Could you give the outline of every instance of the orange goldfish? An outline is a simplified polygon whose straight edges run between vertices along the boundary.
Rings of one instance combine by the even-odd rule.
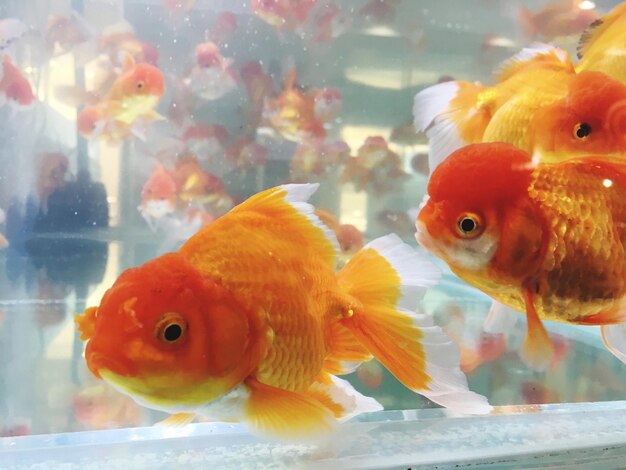
[[[285,82],[283,91],[276,97],[266,100],[263,115],[277,132],[286,139],[298,142],[307,142],[325,139],[326,134],[323,123],[317,116],[315,112],[315,103],[313,98],[299,89],[296,84],[297,75],[294,67],[288,72]]]
[[[302,28],[315,4],[315,0],[251,0],[250,6],[252,11],[262,20],[280,30],[287,29],[292,31],[296,31]]]
[[[402,161],[399,155],[389,149],[388,145],[385,139],[380,136],[372,136],[367,138],[363,145],[359,149],[356,156],[347,160],[346,167],[342,176],[342,182],[353,182],[357,191],[371,189],[377,193],[383,193],[391,191],[396,187],[398,182],[408,177],[402,168]]]
[[[245,85],[248,97],[248,102],[243,110],[250,131],[255,132],[262,119],[265,100],[271,96],[273,92],[273,82],[271,77],[266,73],[258,62],[252,61],[243,65],[240,70],[241,78]]]
[[[577,71],[597,71],[605,73],[626,84],[626,3],[622,2],[614,8],[611,12],[594,22],[581,36],[578,48],[578,56],[580,60],[576,67]]]
[[[71,51],[78,55],[79,61],[83,63],[96,57],[98,52],[94,32],[81,15],[74,11],[69,16],[51,15],[48,19],[47,28],[45,34],[45,38],[47,46],[51,54],[63,54]]]
[[[109,140],[114,140],[126,138],[132,133],[141,136],[144,124],[163,118],[154,110],[165,90],[163,75],[159,69],[152,65],[145,63],[136,63],[130,54],[125,54],[125,64],[123,72],[115,80],[110,89],[100,101],[83,109],[78,117],[78,128],[83,135],[89,138],[103,137]]]
[[[0,106],[9,105],[14,110],[18,110],[30,108],[33,104],[35,99],[31,85],[24,76],[20,69],[15,66],[9,56],[5,54],[0,65]]]
[[[391,234],[367,244],[340,272],[334,273],[338,244],[307,202],[318,184],[278,186],[253,196],[190,238],[177,252],[165,254],[141,266],[124,271],[98,305],[75,317],[83,339],[88,340],[85,356],[90,371],[145,406],[175,414],[166,423],[187,423],[197,414],[211,420],[243,421],[256,433],[289,439],[306,438],[329,433],[340,419],[383,408],[375,400],[362,396],[347,382],[334,376],[352,371],[356,364],[375,357],[409,389],[461,412],[483,413],[491,410],[485,398],[468,390],[466,379],[460,371],[458,351],[429,317],[406,310],[401,306],[414,304],[416,292],[434,284],[439,276],[437,268]]]
[[[205,171],[198,160],[193,156],[188,155],[180,159],[177,163],[172,175],[175,182],[178,198],[183,202],[187,204],[210,204],[218,208],[231,208],[232,199],[228,195],[221,180],[216,176]]]
[[[519,12],[519,17],[522,28],[526,36],[531,39],[538,39],[544,41],[551,41],[559,37],[575,35],[582,33],[589,25],[598,19],[599,15],[594,8],[586,8],[588,3],[581,0],[559,0],[544,7],[540,11],[533,13],[524,7]]]
[[[177,204],[177,187],[176,182],[171,173],[167,171],[163,165],[157,164],[156,168],[148,180],[143,186],[141,194],[142,199],[138,208],[141,214],[152,227],[152,221],[159,219],[174,212]]]
[[[518,311],[527,312],[527,334],[521,351],[522,359],[538,370],[550,365],[554,349],[541,319],[578,324],[603,325],[604,339],[612,352],[623,360],[626,343],[622,325],[608,326],[625,321],[626,267],[624,241],[626,237],[626,161],[603,156],[589,156],[553,164],[534,164],[529,154],[509,144],[501,143],[484,143],[467,146],[455,152],[434,171],[428,184],[428,197],[416,221],[418,242],[448,264],[454,273],[498,301]]]

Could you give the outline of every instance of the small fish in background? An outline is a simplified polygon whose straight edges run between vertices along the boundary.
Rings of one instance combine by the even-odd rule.
[[[211,420],[242,421],[256,434],[289,440],[327,436],[344,420],[359,413],[380,410],[382,405],[356,391],[348,382],[335,376],[352,372],[358,364],[375,357],[408,388],[460,413],[487,413],[492,411],[485,398],[468,390],[467,381],[459,369],[458,352],[429,316],[404,309],[439,279],[440,270],[392,234],[370,242],[337,274],[334,270],[339,250],[331,231],[320,222],[308,200],[319,185],[282,185],[255,195],[198,232],[178,250],[123,272],[98,305],[75,317],[82,340],[88,340],[85,356],[89,370],[144,406],[174,414],[162,424],[183,425],[192,421],[197,414]]]
[[[299,144],[296,148],[294,155],[290,163],[290,168],[291,182],[306,182],[313,176],[322,178],[326,177],[331,169],[336,168],[340,165],[345,164],[350,156],[350,147],[343,141],[335,141],[331,142],[316,142],[309,144]]]
[[[141,202],[138,208],[142,216],[153,230],[156,228],[155,222],[160,219],[171,214],[176,210],[177,200],[177,185],[175,180],[171,173],[161,164],[157,163],[153,173],[143,186],[141,194]]]
[[[337,88],[327,87],[313,92],[314,109],[315,117],[325,124],[331,123],[337,119],[341,112],[343,107],[343,98],[341,93]]]
[[[356,14],[366,21],[376,24],[389,24],[395,21],[397,14],[397,8],[400,4],[402,0],[371,0],[359,10]]]
[[[403,164],[399,155],[391,150],[383,136],[369,136],[357,151],[357,155],[347,160],[345,168],[341,178],[342,182],[351,182],[357,191],[370,190],[377,194],[382,194],[390,192],[397,188],[399,184],[409,176],[402,168]]]
[[[0,54],[23,37],[25,35],[29,32],[29,27],[21,20],[14,18],[2,18],[0,21]]]
[[[182,139],[187,150],[196,155],[202,160],[216,161],[224,159],[228,140],[230,136],[227,130],[223,126],[216,124],[199,124],[188,127],[182,135]]]
[[[626,3],[622,2],[610,12],[590,25],[580,37],[577,52],[580,60],[576,67],[576,71],[596,71],[605,73],[626,84]]]
[[[219,14],[209,33],[209,39],[216,44],[223,45],[227,44],[233,37],[238,27],[237,17],[233,12],[226,11]]]
[[[242,169],[261,166],[267,162],[269,154],[269,152],[267,148],[253,139],[245,136],[241,136],[236,139],[227,147],[226,152],[227,159],[235,168]]]
[[[301,31],[315,5],[316,0],[251,0],[250,5],[252,12],[262,20],[275,28],[279,31],[289,30],[295,32]]]
[[[558,38],[580,34],[591,24],[601,16],[596,12],[594,3],[587,0],[558,0],[533,13],[523,6],[519,11],[519,21],[525,36],[531,40],[552,41]]]
[[[40,205],[40,209],[45,215],[48,210],[48,197],[57,189],[63,187],[66,183],[69,170],[69,160],[66,155],[60,152],[50,152],[39,155],[39,169],[37,181],[37,189]]]
[[[349,31],[352,26],[352,17],[340,9],[334,0],[329,2],[320,3],[311,14],[303,35],[305,39],[310,38],[315,43],[328,44],[335,40]]]
[[[527,333],[520,355],[530,367],[542,371],[551,364],[555,349],[541,319],[584,325],[601,325],[604,343],[615,356],[626,363],[625,295],[626,275],[625,251],[622,241],[626,235],[626,161],[604,156],[590,156],[553,164],[535,164],[528,153],[506,143],[484,143],[467,146],[455,152],[432,173],[428,187],[428,197],[416,220],[417,242],[446,262],[459,277],[509,307],[527,314]]]
[[[314,98],[310,94],[303,91],[297,86],[297,74],[294,66],[287,74],[283,89],[277,97],[266,99],[263,111],[263,117],[269,122],[273,129],[285,139],[301,143],[323,140],[326,136],[324,124],[316,115]]]
[[[197,45],[195,49],[195,63],[188,74],[183,80],[184,85],[187,86],[193,95],[209,101],[216,100],[237,89],[238,81],[235,71],[232,67],[232,59],[226,58],[222,55],[218,46],[214,43],[209,41]]]
[[[163,119],[155,110],[165,90],[163,73],[156,67],[146,63],[136,63],[129,53],[125,53],[124,70],[115,80],[105,96],[96,103],[84,108],[78,115],[78,128],[82,135],[90,139],[103,138],[113,142],[124,139],[133,134],[140,138],[144,138],[145,127],[152,122]]]
[[[319,209],[315,209],[315,215],[317,215],[324,225],[333,231],[338,242],[342,257],[344,262],[363,248],[364,244],[363,234],[352,224],[341,224],[335,215],[325,210],[317,208]]]
[[[480,49],[478,53],[478,62],[484,66],[492,65],[496,61],[501,61],[508,56],[510,56],[511,51],[516,48],[517,43],[509,37],[493,33],[485,35],[481,43]]]
[[[176,166],[172,172],[172,176],[176,185],[176,193],[179,201],[191,207],[199,208],[208,207],[215,213],[224,213],[232,207],[232,198],[227,194],[223,183],[220,178],[206,171],[194,155],[190,154],[181,157],[176,164]]]
[[[0,107],[9,106],[13,113],[29,109],[32,107],[36,99],[30,83],[19,68],[14,64],[12,60],[8,55],[4,55],[0,67],[1,72],[0,75]]]

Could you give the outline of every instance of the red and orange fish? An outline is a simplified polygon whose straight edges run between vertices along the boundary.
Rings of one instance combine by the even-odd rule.
[[[0,67],[0,107],[7,105],[11,107],[14,111],[26,109],[30,108],[33,104],[35,100],[35,96],[29,82],[20,69],[16,66],[8,55],[4,55]]]
[[[349,383],[334,376],[352,371],[357,364],[375,357],[408,388],[459,412],[482,413],[491,411],[485,398],[468,390],[466,379],[459,369],[458,351],[428,316],[407,311],[403,306],[411,306],[424,287],[433,285],[440,275],[437,268],[392,234],[369,243],[337,274],[334,270],[339,247],[331,231],[321,223],[306,200],[317,190],[317,184],[278,186],[255,195],[197,233],[178,250],[123,272],[99,303],[75,318],[83,340],[88,340],[85,356],[90,371],[145,406],[174,414],[167,423],[187,423],[197,414],[211,420],[243,421],[256,433],[290,439],[326,435],[341,420],[359,413],[382,409],[379,403],[358,393]]]
[[[521,353],[523,360],[539,370],[550,364],[554,349],[541,319],[586,325],[602,325],[604,341],[616,356],[626,362],[626,310],[623,305],[626,300],[626,194],[626,162],[620,159],[592,155],[555,164],[534,164],[529,154],[509,144],[501,143],[486,143],[467,146],[455,152],[434,171],[428,184],[428,198],[417,219],[417,239],[420,244],[445,261],[458,276],[507,306],[526,313],[528,329]]]
[[[594,5],[588,5],[592,8],[587,8],[587,4],[592,3],[581,0],[558,0],[547,5],[538,11],[533,13],[529,9],[524,7],[519,10],[519,19],[523,30],[526,36],[530,39],[537,39],[543,41],[551,41],[558,38],[580,34],[590,25],[600,17],[596,11]]]

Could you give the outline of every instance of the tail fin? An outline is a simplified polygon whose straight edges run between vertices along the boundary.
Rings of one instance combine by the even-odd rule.
[[[464,413],[485,413],[491,410],[485,397],[469,391],[467,381],[460,369],[460,357],[458,348],[427,315],[414,313],[402,307],[413,306],[423,289],[436,283],[440,275],[437,268],[394,235],[390,235],[371,241],[337,274],[340,287],[353,298],[353,305],[341,322],[367,350],[407,387],[446,407]]]
[[[452,81],[434,85],[418,92],[414,99],[413,113],[416,130],[427,133],[429,141],[429,163],[431,173],[451,153],[464,145],[480,142],[484,132],[491,118],[488,102],[481,98],[481,93],[489,88],[476,83],[457,81]]]

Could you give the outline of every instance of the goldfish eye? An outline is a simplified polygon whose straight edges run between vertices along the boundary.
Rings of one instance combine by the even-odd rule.
[[[165,343],[172,344],[178,342],[183,339],[187,330],[187,323],[183,317],[177,313],[171,312],[165,314],[157,323],[155,330],[157,339]]]
[[[474,238],[478,236],[482,233],[484,227],[483,226],[481,219],[477,214],[467,213],[458,218],[457,225],[457,231],[460,236],[464,238]]]
[[[142,81],[141,81],[136,84],[137,89],[142,90],[144,86],[144,82]]]
[[[591,134],[592,130],[591,126],[587,123],[583,122],[575,125],[573,130],[573,134],[576,139],[581,140],[586,140],[589,135]]]

